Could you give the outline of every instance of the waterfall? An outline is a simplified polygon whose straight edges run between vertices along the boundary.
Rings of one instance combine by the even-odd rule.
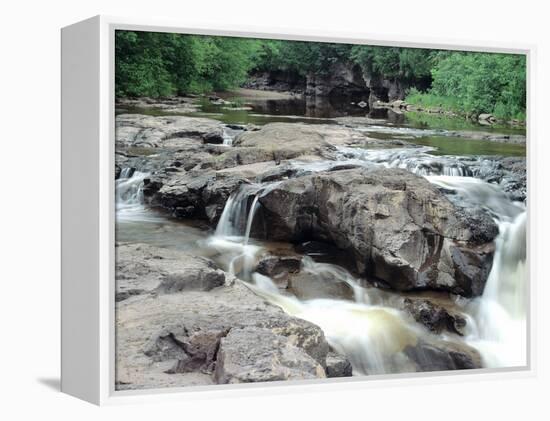
[[[131,177],[134,173],[135,172],[135,168],[130,167],[126,167],[122,169],[120,173],[119,179],[127,179]]]
[[[321,327],[329,344],[340,353],[346,356],[352,365],[354,375],[381,374],[412,370],[413,365],[404,352],[408,346],[414,346],[420,337],[427,337],[426,332],[412,322],[402,311],[387,307],[343,300],[329,299],[317,299],[302,301],[293,296],[281,294],[270,278],[254,273],[253,277],[254,283],[248,286],[271,303],[280,307],[288,314],[311,322]],[[333,265],[325,266],[318,266],[314,269],[319,271],[336,269],[334,273],[341,277],[343,269]]]
[[[256,198],[249,216],[248,201],[250,196],[255,195],[262,189],[262,185],[256,184],[242,184],[237,191],[233,192],[229,197],[226,203],[216,229],[216,236],[221,237],[236,237],[244,235],[251,230],[245,224],[248,220],[252,226],[252,219],[255,211],[254,207],[258,204]]]
[[[502,190],[496,185],[472,178],[436,176],[438,177],[427,177],[429,181],[443,188],[452,190],[473,204],[484,207],[492,214],[500,230],[495,242],[495,252],[492,267],[482,296],[472,301],[466,308],[474,325],[466,341],[479,350],[487,367],[521,366],[526,364],[526,284],[527,280],[526,259],[526,227],[527,213],[523,203],[512,202]]]
[[[219,253],[218,260],[231,274],[240,276],[243,280],[250,280],[251,274],[262,248],[249,243],[254,217],[259,207],[259,199],[261,194],[270,184],[263,185],[259,184],[243,184],[229,196],[219,221],[214,235],[207,240],[206,246]],[[250,207],[248,205],[251,196],[255,196]]]
[[[493,265],[482,296],[471,303],[468,309],[476,324],[474,333],[470,334],[467,340],[480,351],[487,367],[506,367],[523,366],[527,364],[526,353],[527,348],[526,323],[527,300],[526,293],[527,273],[526,250],[526,212],[522,212],[513,219],[504,219],[499,222],[499,234],[495,242],[496,247]]]
[[[320,278],[346,283],[353,290],[353,300],[320,298],[301,300],[285,291],[281,291],[270,278],[255,272],[256,264],[266,249],[256,242],[250,244],[251,233],[260,204],[261,196],[280,183],[243,184],[228,198],[215,232],[206,242],[207,247],[214,251],[214,258],[223,269],[247,282],[247,286],[270,302],[282,308],[286,313],[309,321],[321,327],[330,345],[348,358],[352,365],[354,374],[381,374],[416,370],[409,350],[415,348],[419,342],[436,343],[441,340],[462,341],[478,350],[486,367],[512,366],[525,364],[526,326],[525,312],[526,252],[526,211],[524,203],[513,202],[499,186],[474,178],[475,171],[457,157],[431,156],[432,147],[378,150],[367,150],[355,148],[339,148],[340,161],[293,162],[292,167],[305,173],[329,170],[339,164],[381,165],[393,168],[402,168],[424,177],[433,184],[459,197],[467,203],[484,208],[495,220],[499,228],[493,265],[483,295],[476,299],[457,303],[467,321],[467,330],[463,339],[447,334],[437,336],[429,332],[402,310],[402,295],[363,285],[345,269],[336,265],[317,262],[305,255],[302,260],[301,271]],[[477,168],[488,168],[495,163],[489,160],[479,166],[480,158]]]
[[[230,146],[232,146],[233,141],[233,137],[229,134],[228,134],[226,130],[223,130],[222,136],[223,138],[223,145]]]
[[[121,177],[115,182],[116,200],[117,208],[125,208],[137,206],[141,206],[143,203],[143,185],[144,179],[148,177],[148,173],[136,171],[131,168],[124,168],[121,172]],[[127,175],[131,174],[131,176]]]
[[[462,196],[466,200],[473,204],[481,206],[490,212],[498,221],[514,219],[516,216],[525,211],[525,206],[521,203],[511,201],[503,190],[498,185],[489,183],[479,179],[470,177],[429,176],[427,178],[429,182],[447,190],[451,190]]]
[[[369,302],[369,297],[364,293],[364,289],[360,286],[356,280],[348,271],[341,267],[333,264],[316,262],[310,256],[303,256],[301,264],[301,270],[307,273],[309,273],[317,277],[324,277],[340,281],[345,283],[352,289],[354,296],[355,302]]]
[[[250,233],[254,218],[256,211],[259,206],[258,199],[259,201],[259,196],[260,195],[256,194],[252,203],[247,220],[246,230],[245,232],[244,241],[244,245],[247,245],[250,237]]]
[[[151,174],[138,171],[131,168],[122,169],[120,178],[115,181],[115,186],[116,212],[117,222],[125,221],[142,220],[150,216],[150,211],[146,209],[144,205],[143,190],[144,180]]]

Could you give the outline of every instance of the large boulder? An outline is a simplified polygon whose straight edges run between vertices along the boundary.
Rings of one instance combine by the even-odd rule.
[[[305,156],[332,157],[331,152],[335,151],[336,146],[365,145],[375,141],[362,133],[352,128],[346,127],[340,125],[320,124],[315,125],[299,123],[269,123],[257,131],[248,131],[241,134],[234,140],[233,145],[245,148],[258,148],[272,152],[273,159],[277,161]]]
[[[175,216],[183,218],[200,218],[207,219],[213,223],[217,222],[231,193],[237,189],[240,184],[248,181],[236,175],[218,174],[214,171],[193,170],[188,172],[182,171],[173,172],[169,176],[158,174],[146,180],[143,191],[145,197],[151,204],[165,209]]]
[[[424,179],[404,170],[369,167],[321,173],[283,181],[260,198],[267,238],[299,242],[310,240],[327,241],[353,254],[358,272],[386,283],[397,290],[427,289],[444,290],[466,296],[481,295],[491,267],[494,248],[490,234],[483,236],[475,235],[469,221],[456,211],[455,207],[439,190]]]

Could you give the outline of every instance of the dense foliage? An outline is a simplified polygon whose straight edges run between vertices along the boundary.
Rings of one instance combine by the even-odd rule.
[[[437,53],[432,50],[409,48],[388,47],[374,46],[354,46],[352,50],[351,59],[362,67],[363,72],[386,79],[399,79],[406,83],[414,85],[420,83],[429,83],[431,76],[431,70],[433,66],[434,58]]]
[[[398,80],[410,89],[407,101],[429,107],[439,107],[469,114],[492,113],[498,117],[524,118],[526,102],[526,68],[525,57],[520,55],[438,51],[423,49],[273,40],[268,40],[126,31],[116,31],[116,96],[164,96],[187,93],[196,93],[234,88],[242,84],[251,72],[276,71],[291,72],[303,78],[311,73],[328,74],[335,63],[359,66],[363,74],[383,79]]]
[[[277,70],[294,72],[301,76],[304,76],[312,72],[323,74],[330,72],[332,65],[338,62],[348,62],[350,57],[352,46],[344,44],[320,43],[310,42],[270,40],[263,40],[258,62],[254,69],[258,71],[264,71]]]
[[[230,89],[244,82],[260,47],[260,42],[256,40],[224,37],[195,36],[163,33],[124,31],[116,31],[116,96],[166,96],[176,94]]]
[[[454,52],[446,55],[437,62],[432,72],[433,82],[429,94],[446,98],[453,98],[455,102],[455,108],[468,113],[476,114],[484,112],[492,113],[498,117],[524,117],[526,104],[526,65],[525,56],[517,55],[499,54]]]

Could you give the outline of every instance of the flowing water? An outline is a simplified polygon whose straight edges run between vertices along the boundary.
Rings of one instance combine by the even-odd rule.
[[[431,146],[370,150],[354,148],[340,148],[338,161],[306,163],[294,162],[295,167],[306,172],[324,171],[336,165],[347,163],[402,168],[422,176],[445,191],[458,195],[468,203],[485,208],[495,220],[499,228],[493,265],[483,295],[474,300],[458,299],[454,303],[468,321],[465,337],[448,333],[435,336],[400,310],[403,296],[367,285],[340,266],[316,261],[308,256],[303,256],[301,271],[315,278],[331,279],[346,285],[353,291],[352,298],[323,298],[301,299],[290,290],[280,290],[272,279],[254,271],[259,258],[271,245],[254,237],[254,223],[261,207],[259,198],[278,183],[244,184],[230,196],[214,232],[175,221],[146,207],[143,203],[143,181],[149,174],[125,169],[116,183],[117,215],[117,241],[145,242],[159,246],[176,248],[211,257],[221,268],[245,281],[251,289],[288,313],[316,324],[322,328],[331,346],[348,357],[356,374],[376,374],[414,371],[414,365],[406,351],[422,342],[435,343],[444,339],[470,344],[480,352],[485,367],[504,367],[526,365],[526,209],[524,203],[513,202],[500,186],[482,181],[479,175],[497,165],[496,161],[467,153],[463,155],[437,155],[437,147]],[[405,136],[423,139],[442,135],[441,130],[422,131],[417,128],[401,128],[388,125],[368,127],[364,130],[399,138]],[[231,147],[232,133],[226,132],[223,143]]]

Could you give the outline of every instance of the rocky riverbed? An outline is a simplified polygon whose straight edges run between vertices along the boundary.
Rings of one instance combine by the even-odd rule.
[[[517,245],[503,244],[503,222],[515,228],[525,208],[526,192],[525,158],[482,155],[454,156],[433,154],[433,150],[400,136],[373,136],[371,130],[379,121],[331,121],[324,124],[309,124],[303,121],[262,124],[230,123],[200,115],[193,99],[174,99],[160,103],[149,100],[126,101],[119,107],[164,110],[163,115],[120,113],[116,119],[117,234],[116,303],[117,350],[116,389],[131,389],[321,378],[403,372],[481,368],[498,364],[486,345],[488,339],[478,332],[489,285],[497,281],[503,250]],[[525,261],[521,251],[515,262]]]

